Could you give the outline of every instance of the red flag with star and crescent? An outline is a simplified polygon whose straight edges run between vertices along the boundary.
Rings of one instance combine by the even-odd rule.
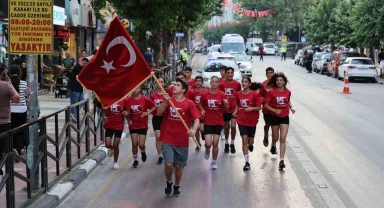
[[[147,79],[151,77],[151,69],[128,33],[120,21],[116,16],[109,26],[106,34],[97,52],[83,69],[82,69],[77,78],[84,88],[93,91],[102,104],[103,108],[107,108],[126,97],[126,96]]]

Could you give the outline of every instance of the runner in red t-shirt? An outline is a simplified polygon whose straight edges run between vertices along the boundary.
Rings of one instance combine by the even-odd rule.
[[[209,91],[208,90],[202,87],[203,83],[203,77],[199,76],[196,76],[194,81],[195,87],[194,85],[194,90],[195,102],[196,106],[198,106],[201,100],[201,96],[205,93]],[[204,129],[204,116],[201,116],[200,119],[200,125],[199,130],[196,131],[196,136],[195,134],[196,139],[200,145],[200,133],[201,135],[202,140],[204,140],[204,133],[203,135]],[[194,149],[197,151],[201,149],[198,146]],[[198,109],[200,113],[200,109],[198,107]]]
[[[280,140],[280,159],[279,168],[281,169],[285,168],[284,159],[285,152],[286,148],[286,139],[288,131],[289,125],[289,110],[291,110],[293,114],[296,112],[293,108],[290,101],[291,93],[286,87],[287,79],[285,75],[281,73],[274,75],[267,85],[273,88],[267,95],[265,99],[265,105],[267,109],[273,112],[270,122],[272,127],[272,139],[271,154],[277,154],[276,149],[276,143]]]
[[[264,104],[264,101],[267,94],[272,88],[268,87],[268,82],[274,74],[274,70],[272,67],[268,67],[266,70],[266,74],[267,80],[266,80],[262,83],[262,87],[259,91],[259,94],[262,96],[263,100],[263,109],[262,107],[263,117],[265,122],[264,131],[264,136],[263,143],[265,147],[268,147],[269,143],[268,136],[269,136],[270,120],[272,113],[267,109],[266,108]]]
[[[132,144],[132,152],[134,161],[133,165],[134,169],[138,167],[138,149],[139,147],[142,157],[142,161],[145,162],[147,157],[145,150],[145,144],[148,127],[148,115],[152,113],[156,108],[155,103],[150,99],[142,95],[140,86],[132,92],[132,96],[126,99],[125,104],[125,109],[130,113],[128,121]]]
[[[165,169],[165,173],[167,181],[165,192],[167,196],[171,195],[173,182],[172,179],[173,167],[175,167],[175,183],[173,191],[173,196],[180,196],[180,186],[179,186],[182,175],[183,169],[187,164],[188,154],[189,138],[194,136],[199,126],[200,113],[198,111],[194,102],[184,97],[185,92],[189,90],[188,84],[184,81],[180,79],[176,79],[176,83],[173,92],[176,95],[170,99],[170,95],[164,94],[164,100],[157,109],[158,115],[162,115],[165,111],[164,119],[161,128],[161,132],[160,139],[162,143],[162,149],[164,157]],[[187,126],[191,120],[194,120],[193,128],[187,131],[182,123],[181,119],[183,119]],[[169,100],[171,100],[175,107],[175,109],[170,105]],[[176,109],[183,118],[180,118],[176,112]]]
[[[187,92],[186,91],[185,97],[191,100],[192,101],[194,101],[195,100],[194,91],[190,86]],[[182,72],[177,72],[176,74],[176,78],[178,78],[185,82],[186,82],[186,77],[184,73]],[[174,96],[173,90],[174,86],[174,85],[172,85],[168,87],[167,92],[171,98],[172,97]]]
[[[228,68],[224,65],[222,65],[221,64],[220,69],[221,78],[219,78],[219,83],[226,80],[226,78],[225,69]]]
[[[205,159],[208,160],[210,156],[210,149],[213,142],[213,148],[212,153],[213,155],[211,165],[211,169],[213,170],[217,169],[217,164],[216,162],[219,150],[218,145],[222,128],[224,124],[223,112],[229,109],[228,101],[226,96],[223,92],[218,89],[219,81],[218,77],[212,76],[210,83],[211,87],[209,91],[203,94],[201,100],[199,107],[201,109],[202,115],[207,118],[204,124],[205,144],[206,150],[204,156]]]
[[[118,170],[119,166],[117,162],[119,154],[119,149],[120,139],[124,129],[124,116],[123,114],[125,102],[124,100],[114,104],[110,107],[103,110],[104,118],[105,140],[105,147],[109,149],[108,150],[107,154],[109,157],[114,156],[114,160],[113,169]],[[112,138],[114,136],[113,146],[112,143]]]
[[[190,88],[194,88],[195,86],[195,79],[194,79],[190,76],[192,76],[192,69],[191,67],[187,67],[184,69],[184,73],[186,77],[186,81],[188,84]]]
[[[237,116],[237,121],[240,134],[242,138],[242,148],[245,160],[245,164],[242,170],[249,170],[250,168],[249,158],[248,151],[252,152],[254,148],[253,147],[256,130],[256,126],[258,122],[259,116],[259,110],[261,110],[262,100],[261,96],[257,92],[250,89],[251,83],[251,79],[248,77],[242,77],[242,83],[243,91],[238,92],[236,96],[237,100],[237,106],[236,110]]]
[[[164,117],[164,115],[158,115],[156,110],[151,114],[153,114],[152,121],[152,125],[154,130],[156,141],[156,148],[158,155],[158,165],[164,164],[163,163],[163,157],[161,149],[160,134],[161,125]],[[151,94],[151,100],[155,103],[157,107],[162,103],[164,99],[164,95],[160,87],[158,86],[156,91]],[[165,78],[161,77],[158,78],[158,79],[161,86],[164,88],[165,84]]]
[[[233,80],[234,73],[234,69],[230,67],[227,67],[225,73],[226,71],[226,80],[221,82],[219,85],[219,89],[225,93],[227,97],[229,104],[229,110],[223,114],[225,124],[224,122],[225,143],[225,147],[224,151],[225,153],[229,153],[229,146],[231,150],[231,154],[236,152],[234,142],[236,135],[236,115],[234,114],[236,107],[236,96],[237,92],[241,91],[241,84],[235,80]],[[231,145],[229,145],[229,140],[228,142],[230,128],[231,130]],[[229,122],[231,122],[231,126],[230,124]]]

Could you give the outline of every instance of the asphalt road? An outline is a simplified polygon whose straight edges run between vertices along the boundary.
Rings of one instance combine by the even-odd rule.
[[[285,172],[277,170],[278,158],[269,154],[269,149],[262,146],[262,129],[264,122],[261,118],[257,127],[255,150],[250,156],[252,170],[243,172],[244,159],[240,148],[241,142],[238,135],[236,142],[237,154],[224,154],[222,141],[220,145],[218,164],[218,169],[214,171],[210,170],[210,162],[203,159],[203,151],[194,152],[195,146],[191,140],[190,144],[188,165],[184,172],[181,187],[182,196],[178,198],[164,198],[165,179],[162,166],[158,166],[154,144],[153,132],[149,131],[147,143],[148,160],[137,169],[131,168],[132,160],[130,139],[121,144],[120,170],[112,170],[112,159],[108,158],[73,192],[63,201],[59,207],[217,207],[381,207],[384,203],[384,166],[383,157],[384,137],[380,135],[384,126],[382,103],[384,104],[383,85],[368,83],[350,83],[352,95],[341,94],[343,82],[323,75],[306,73],[305,69],[294,64],[292,58],[282,63],[278,57],[270,56],[265,57],[263,62],[258,61],[258,56],[254,56],[252,81],[265,81],[265,68],[270,66],[287,74],[290,83],[288,87],[292,92],[292,102],[297,112],[291,116],[290,131],[288,135],[287,155]],[[192,64],[194,71],[203,66],[207,56],[197,54]]]

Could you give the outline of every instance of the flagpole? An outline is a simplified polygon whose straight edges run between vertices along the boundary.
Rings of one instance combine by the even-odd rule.
[[[161,85],[159,81],[156,76],[155,76],[153,72],[151,74],[158,86],[164,94],[167,94],[163,87]],[[176,113],[180,119],[184,126],[187,130],[188,132],[190,129],[189,127],[183,119],[180,114],[176,109],[175,111]],[[194,135],[193,137],[192,137],[194,141],[199,148],[201,148],[199,143],[197,141]],[[172,102],[173,101],[169,100],[170,105],[171,105],[175,110],[176,108]]]

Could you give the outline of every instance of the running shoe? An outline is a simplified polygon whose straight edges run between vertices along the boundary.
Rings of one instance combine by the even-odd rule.
[[[132,166],[135,168],[137,168],[139,163],[137,160],[135,160]]]
[[[212,170],[216,170],[217,168],[217,163],[216,162],[212,162],[211,164],[211,168]]]
[[[210,157],[210,151],[208,151],[206,150],[204,154],[204,157],[207,161]]]
[[[232,144],[230,146],[231,152],[232,154],[236,153],[235,146],[236,145]]]
[[[282,170],[284,170],[282,169],[286,167],[284,163],[284,160],[281,160],[279,164],[279,169]]]
[[[182,196],[181,195],[180,188],[180,186],[174,186],[173,191],[173,196],[178,197]]]
[[[146,152],[144,151],[145,152],[141,152],[142,157],[142,161],[145,162],[146,162],[147,158]]]
[[[223,129],[221,132],[221,140],[225,140],[225,136],[224,131]]]
[[[264,138],[263,143],[263,144],[266,148],[267,146],[268,148],[269,142],[268,138]]]
[[[163,164],[163,157],[159,157],[157,164],[159,165]]]
[[[224,152],[227,153],[229,153],[229,144],[225,144]]]
[[[243,170],[250,170],[251,168],[249,162],[246,162],[243,168]]]
[[[114,171],[115,170],[119,169],[119,166],[117,162],[114,162],[113,167]]]
[[[248,147],[248,149],[251,153],[252,151],[253,153],[254,147],[251,143]]]
[[[112,157],[114,152],[112,148],[108,148],[107,155],[108,157]]]
[[[172,192],[172,188],[173,182],[170,183],[166,182],[165,194],[166,196],[170,196]]]
[[[271,154],[274,154],[272,155],[277,154],[276,145],[272,145],[270,150]]]

